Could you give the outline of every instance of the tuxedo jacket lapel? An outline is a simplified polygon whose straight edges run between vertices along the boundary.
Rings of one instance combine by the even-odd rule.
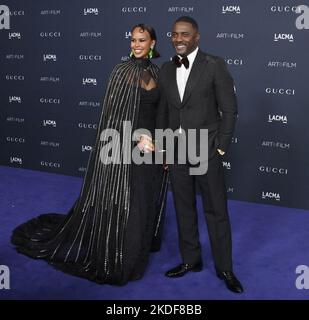
[[[194,88],[198,83],[200,77],[203,73],[207,63],[206,59],[204,57],[199,50],[195,59],[192,66],[189,77],[187,81],[183,98],[181,105],[181,107],[184,107],[190,96]],[[177,86],[177,82],[176,87],[178,90]],[[176,74],[175,77],[176,79]]]
[[[167,74],[168,77],[169,91],[171,95],[175,105],[176,106],[180,108],[181,106],[181,102],[177,84],[176,73],[177,66],[173,63],[170,64],[170,69]]]

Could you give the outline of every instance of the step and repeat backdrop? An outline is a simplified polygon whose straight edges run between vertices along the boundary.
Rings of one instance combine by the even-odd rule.
[[[309,197],[307,193],[309,181],[308,119],[309,115],[309,88],[308,84],[309,66],[309,4],[288,0],[274,1],[234,0],[189,0],[185,1],[157,0],[117,0],[111,1],[93,0],[41,1],[0,0],[0,165],[39,170],[82,177],[85,172],[89,155],[94,139],[108,77],[115,64],[128,58],[131,26],[141,22],[147,23],[155,28],[158,36],[158,49],[163,57],[155,61],[160,65],[174,55],[170,39],[173,21],[183,15],[190,15],[198,21],[201,35],[200,48],[205,51],[223,57],[235,81],[239,107],[239,119],[231,148],[223,162],[227,175],[228,198],[309,209]]]

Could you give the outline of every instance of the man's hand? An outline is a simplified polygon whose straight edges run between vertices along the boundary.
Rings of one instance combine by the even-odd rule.
[[[217,149],[218,152],[222,157],[225,153],[223,150],[219,149]]]

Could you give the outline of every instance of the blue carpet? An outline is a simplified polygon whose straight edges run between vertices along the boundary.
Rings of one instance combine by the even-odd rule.
[[[0,299],[137,299],[169,299],[176,300],[187,299],[211,300],[254,299],[309,299],[309,290],[298,290],[295,285],[296,277],[295,270],[298,265],[309,265],[309,211],[235,201],[229,201],[229,205],[233,234],[234,271],[244,285],[245,293],[241,295],[233,294],[226,289],[223,282],[215,276],[200,199],[198,199],[201,238],[205,267],[201,273],[191,273],[180,279],[167,279],[163,273],[180,262],[178,250],[175,217],[171,194],[169,193],[163,243],[161,251],[152,255],[150,265],[144,278],[122,287],[116,287],[109,285],[100,285],[66,274],[54,269],[42,260],[33,260],[17,253],[10,243],[11,230],[19,224],[42,213],[51,212],[67,213],[78,194],[83,180],[78,178],[35,171],[0,166],[0,265],[8,265],[11,273],[11,290],[0,289]]]

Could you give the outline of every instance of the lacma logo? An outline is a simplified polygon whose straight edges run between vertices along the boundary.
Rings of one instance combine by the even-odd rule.
[[[297,7],[296,12],[298,14],[302,13],[300,14],[302,15],[298,16],[295,22],[296,28],[300,30],[307,29],[309,29],[309,7],[305,5],[301,5]]]
[[[126,39],[131,38],[131,31],[126,31],[125,33],[125,37]]]
[[[262,191],[262,199],[273,199],[280,202],[280,194],[278,193],[270,192],[266,192]]]
[[[9,96],[9,103],[17,102],[19,103],[23,102],[21,100],[21,97],[17,96]]]
[[[222,163],[224,168],[226,168],[228,170],[232,169],[231,168],[231,163],[229,162],[223,161]]]
[[[94,15],[98,15],[99,13],[99,12],[98,8],[84,8],[84,15],[86,16],[91,14]]]
[[[92,150],[92,146],[86,145],[82,145],[82,152],[91,151]]]
[[[296,288],[300,290],[305,289],[309,289],[309,267],[305,265],[298,265],[295,271],[296,274],[300,274],[299,275],[296,279],[295,284]]]
[[[13,39],[17,39],[16,38],[20,40],[21,38],[21,33],[19,32],[11,32],[13,33],[9,33],[8,38],[9,36],[9,40]]]
[[[44,54],[43,57],[43,61],[49,61],[51,60],[55,62],[57,61],[57,57],[56,54]]]
[[[0,265],[0,290],[3,289],[10,289],[10,271],[8,266],[4,265]]]
[[[222,12],[223,14],[228,13],[235,13],[239,14],[241,13],[240,8],[240,6],[222,6]]]
[[[21,165],[22,163],[22,158],[16,157],[10,157],[10,163],[16,163]]]
[[[10,11],[8,6],[4,5],[0,5],[0,30],[5,29],[10,29]]]
[[[56,127],[56,121],[54,120],[43,120],[43,126],[51,126]]]
[[[278,42],[279,41],[284,40],[288,40],[290,42],[294,42],[294,38],[293,34],[277,33],[275,33],[274,36],[274,41]]]
[[[272,123],[270,122],[281,122],[285,124],[287,124],[288,121],[287,116],[283,115],[270,115],[269,113],[268,122]]]
[[[91,84],[95,86],[97,85],[97,80],[94,78],[83,78],[83,85],[86,85]]]

